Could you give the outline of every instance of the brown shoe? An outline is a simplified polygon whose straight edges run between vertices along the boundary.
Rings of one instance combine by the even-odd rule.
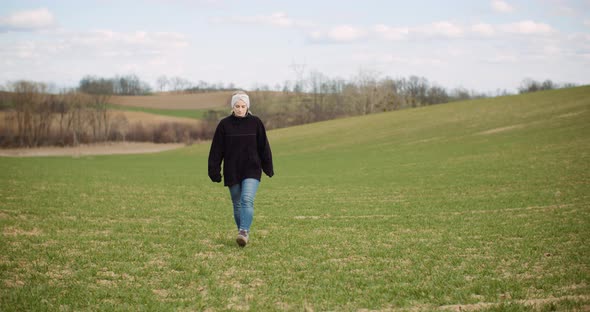
[[[239,230],[239,232],[236,241],[239,246],[244,247],[248,242],[248,232],[245,230]]]

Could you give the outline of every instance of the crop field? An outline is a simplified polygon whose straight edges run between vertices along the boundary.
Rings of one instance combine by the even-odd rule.
[[[164,93],[146,96],[114,96],[109,100],[112,104],[121,106],[168,110],[190,110],[215,109],[226,106],[229,107],[229,100],[233,91],[218,91],[216,92],[194,93]]]
[[[270,131],[276,176],[263,178],[255,202],[255,214],[250,243],[244,248],[237,247],[229,190],[207,179],[208,142],[158,154],[60,157],[0,158],[0,310],[119,311],[244,311],[373,311],[589,311],[590,303],[590,87],[583,87],[456,103],[336,120]]]

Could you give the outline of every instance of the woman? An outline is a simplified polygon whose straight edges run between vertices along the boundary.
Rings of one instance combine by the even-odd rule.
[[[224,185],[228,187],[233,205],[234,218],[238,229],[238,235],[236,240],[239,246],[244,247],[248,242],[250,229],[253,219],[254,208],[253,203],[260,182],[262,170],[269,177],[274,176],[271,151],[265,128],[261,120],[249,112],[250,104],[248,95],[242,91],[234,93],[231,99],[232,114],[221,120],[216,129],[211,146],[208,161],[208,175],[213,182],[221,182],[222,177],[220,173],[221,164],[223,161],[223,171]]]

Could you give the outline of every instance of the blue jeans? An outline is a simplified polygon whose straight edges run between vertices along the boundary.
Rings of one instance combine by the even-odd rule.
[[[253,220],[254,208],[253,203],[260,181],[256,179],[248,178],[241,181],[242,182],[229,187],[231,198],[233,205],[234,217],[238,230],[244,230],[249,231]]]

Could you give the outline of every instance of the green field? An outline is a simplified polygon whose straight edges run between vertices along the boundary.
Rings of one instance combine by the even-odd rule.
[[[531,94],[448,104],[332,121],[271,131],[269,136],[274,155],[276,177],[263,179],[257,197],[250,245],[237,248],[229,192],[220,184],[211,183],[207,176],[208,143],[157,154],[88,157],[0,158],[0,311],[47,310],[74,311],[94,310],[199,311],[237,310],[346,311],[351,310],[420,311],[443,310],[539,311],[590,310],[590,86]]]

